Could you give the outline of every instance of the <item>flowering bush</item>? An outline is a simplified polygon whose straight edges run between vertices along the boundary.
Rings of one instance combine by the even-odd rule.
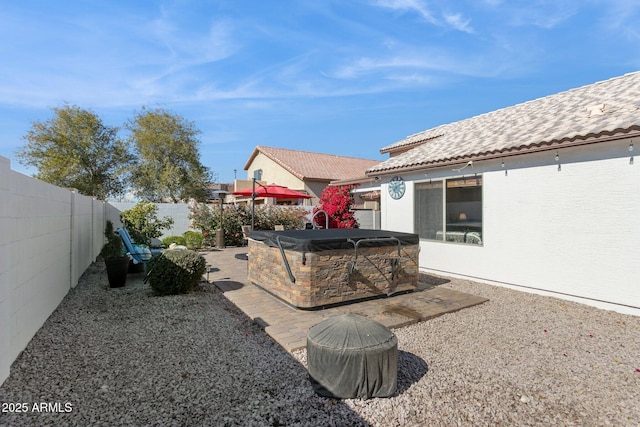
[[[319,206],[316,206],[313,211],[315,213],[320,210],[324,210],[329,216],[329,228],[358,228],[358,223],[354,216],[354,213],[350,210],[353,203],[353,198],[350,191],[351,186],[328,186],[323,191],[320,197]],[[323,226],[325,223],[325,217],[321,214],[314,218],[316,225]]]
[[[220,227],[221,218],[223,224],[225,244],[231,246],[243,244],[242,225],[251,225],[251,208],[247,205],[225,205],[221,211],[219,205],[215,205],[199,203],[189,206],[193,228],[201,231],[204,237],[204,244],[210,246],[214,245],[216,232]],[[301,207],[294,207],[267,205],[257,205],[255,209],[254,226],[255,230],[273,230],[276,224],[282,224],[285,229],[298,229],[302,228],[307,211]]]

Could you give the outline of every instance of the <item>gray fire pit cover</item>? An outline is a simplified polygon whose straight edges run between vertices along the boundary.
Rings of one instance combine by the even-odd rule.
[[[307,338],[307,355],[308,367],[311,383],[316,393],[322,396],[340,398],[354,398],[389,397],[395,393],[397,385],[397,338],[387,327],[368,318],[354,314],[345,314],[330,318],[310,328]]]

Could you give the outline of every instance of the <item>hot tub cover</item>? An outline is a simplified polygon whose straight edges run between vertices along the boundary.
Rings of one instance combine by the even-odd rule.
[[[395,393],[397,386],[397,338],[387,327],[373,320],[354,314],[346,314],[330,318],[310,328],[307,338],[307,357],[310,380],[315,392],[322,396],[338,398],[354,398],[389,397]]]
[[[390,240],[383,240],[393,237],[397,238],[401,245],[414,245],[419,243],[419,235],[411,233],[404,233],[386,230],[354,229],[337,229],[303,230],[293,230],[277,231],[271,230],[253,231],[249,234],[250,238],[260,241],[272,247],[278,247],[278,239],[283,249],[301,252],[314,252],[338,249],[354,249],[354,245],[346,240],[350,239],[357,242],[362,239],[384,239],[379,241],[363,242],[359,247],[388,246],[396,246],[398,241]]]

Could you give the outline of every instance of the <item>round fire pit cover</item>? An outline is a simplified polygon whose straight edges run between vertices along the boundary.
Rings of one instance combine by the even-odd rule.
[[[354,398],[389,397],[395,393],[397,385],[397,338],[387,327],[368,318],[354,314],[346,314],[330,318],[310,328],[307,338],[307,357],[310,380],[315,392],[321,396],[339,398]]]

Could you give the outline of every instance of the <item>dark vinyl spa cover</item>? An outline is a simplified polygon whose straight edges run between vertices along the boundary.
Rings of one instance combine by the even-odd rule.
[[[405,233],[386,230],[354,229],[345,229],[337,228],[335,229],[307,230],[290,230],[280,231],[266,230],[250,232],[249,237],[262,242],[272,247],[278,247],[278,240],[283,249],[304,252],[313,252],[338,249],[354,249],[354,245],[346,240],[358,241],[362,239],[370,239],[359,247],[384,246],[395,246],[399,241],[401,245],[414,245],[419,243],[419,235],[411,233]],[[393,237],[398,240],[387,240]],[[381,239],[376,241],[371,239]]]
[[[354,314],[346,314],[330,318],[310,328],[307,339],[307,357],[310,380],[315,392],[321,396],[339,398],[356,398],[365,399],[375,397],[389,397],[395,393],[397,386],[397,338],[387,327],[368,318]]]

